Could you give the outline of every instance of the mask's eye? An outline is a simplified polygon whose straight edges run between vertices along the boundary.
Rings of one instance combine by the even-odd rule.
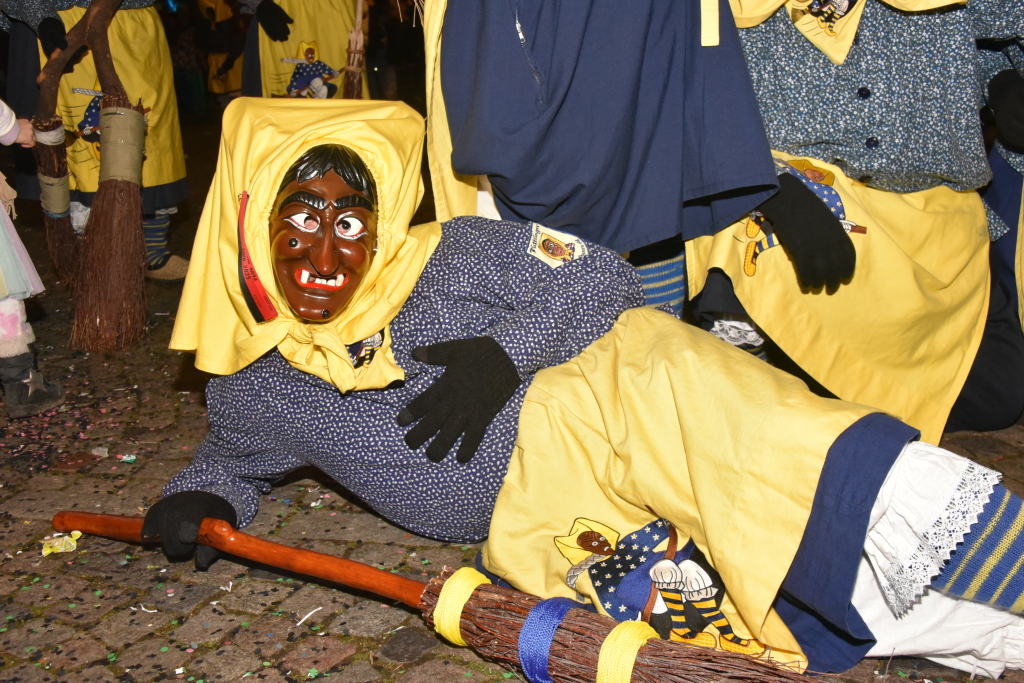
[[[305,212],[300,212],[287,217],[286,220],[304,232],[313,232],[318,228],[319,223],[317,218]]]
[[[366,233],[366,226],[359,218],[350,215],[341,217],[336,224],[336,229],[339,236],[346,239],[357,239]]]

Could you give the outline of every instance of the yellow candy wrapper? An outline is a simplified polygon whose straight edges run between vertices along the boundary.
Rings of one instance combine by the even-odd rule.
[[[73,552],[77,547],[77,541],[83,534],[79,531],[73,531],[68,535],[55,538],[43,542],[42,556],[46,556],[53,553]]]

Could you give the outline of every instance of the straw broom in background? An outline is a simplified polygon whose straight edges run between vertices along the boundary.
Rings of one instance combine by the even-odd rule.
[[[206,518],[200,526],[197,541],[234,556],[298,574],[303,574],[396,600],[421,611],[426,622],[434,627],[442,591],[454,572],[448,569],[425,585],[416,580],[345,559],[275,543],[237,531],[221,519]],[[653,638],[641,646],[626,676],[634,683],[807,683],[805,676],[765,659]],[[474,589],[462,608],[457,627],[462,639],[480,655],[513,669],[521,670],[520,635],[531,611],[542,599],[511,589],[485,584]],[[547,664],[549,676],[556,683],[584,683],[597,680],[604,641],[618,624],[614,619],[582,609],[570,609],[554,634]],[[79,531],[129,542],[141,543],[144,518],[64,511],[53,518],[53,529],[63,532]]]
[[[118,0],[93,0],[89,10],[68,36],[69,52],[76,48],[71,42],[72,35],[82,27],[85,42],[92,52],[103,95],[100,104],[101,136],[100,183],[91,208],[75,280],[75,317],[71,340],[72,347],[89,351],[111,351],[126,348],[141,340],[145,332],[146,314],[145,283],[145,247],[142,229],[141,167],[144,124],[141,102],[133,107],[115,69],[108,42],[107,30],[119,3]]]
[[[362,74],[364,66],[364,57],[365,53],[363,33],[364,0],[356,0],[356,18],[354,27],[349,33],[349,42],[347,51],[348,59],[344,72],[343,99],[362,99]]]

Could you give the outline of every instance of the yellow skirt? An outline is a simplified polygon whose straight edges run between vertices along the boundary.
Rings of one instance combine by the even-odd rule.
[[[537,373],[520,414],[518,440],[494,512],[484,556],[485,567],[522,590],[545,597],[580,597],[615,617],[637,619],[617,599],[608,582],[620,582],[624,591],[630,572],[648,571],[640,565],[664,550],[669,540],[659,521],[676,529],[679,548],[690,540],[721,578],[719,634],[727,622],[733,634],[773,648],[775,660],[806,667],[800,647],[772,606],[802,539],[825,458],[835,438],[872,409],[812,395],[802,382],[663,312],[644,307],[625,312],[610,332],[570,362]],[[592,539],[579,534],[597,530],[615,550],[607,576],[586,570]],[[719,646],[731,649],[720,635]]]
[[[263,97],[287,97],[287,89],[296,65],[295,60],[302,59],[308,47],[314,47],[316,58],[334,70],[342,72],[333,82],[338,88],[333,98],[343,98],[343,71],[347,63],[348,32],[355,26],[355,2],[351,0],[281,0],[277,2],[293,20],[288,40],[283,42],[269,40],[261,26],[259,30],[259,49]],[[363,99],[369,99],[368,86],[363,78]]]
[[[776,157],[809,169],[839,192],[848,219],[857,226],[850,235],[858,254],[854,278],[833,293],[801,291],[789,256],[746,218],[713,236],[699,238],[686,244],[691,297],[702,291],[709,269],[721,268],[731,279],[737,296],[752,319],[801,367],[837,397],[880,408],[920,430],[925,441],[937,443],[974,360],[985,325],[989,295],[988,232],[985,211],[977,192],[956,192],[944,186],[909,194],[880,191],[848,178],[836,166],[775,152]]]
[[[108,33],[111,52],[117,73],[132,103],[141,100],[147,117],[146,151],[142,171],[143,188],[173,183],[186,177],[186,173],[170,53],[161,22],[154,7],[120,10],[115,14]],[[71,74],[65,74],[61,80],[57,108],[66,129],[77,132],[86,110],[94,96],[74,90],[96,91],[100,88],[92,55],[88,53]],[[81,137],[68,149],[69,183],[72,190],[95,194],[99,186],[100,146]],[[86,12],[85,8],[74,7],[58,12],[64,24],[70,30]],[[46,62],[40,46],[41,64]]]

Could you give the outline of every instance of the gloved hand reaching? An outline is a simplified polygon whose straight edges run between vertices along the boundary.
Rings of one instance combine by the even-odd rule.
[[[286,41],[291,33],[288,25],[293,23],[293,19],[273,0],[261,0],[257,7],[255,14],[260,25],[271,40],[279,42]]]
[[[51,17],[45,17],[38,26],[37,33],[44,53],[48,60],[55,50],[62,50],[67,49],[68,45],[66,38],[66,32],[64,24],[59,18]]]
[[[515,392],[521,381],[515,366],[503,348],[491,337],[483,336],[418,347],[412,351],[412,357],[423,363],[446,366],[442,375],[426,390],[410,402],[397,418],[398,424],[403,427],[418,421],[405,435],[406,444],[414,450],[436,434],[426,451],[427,458],[434,462],[443,461],[461,435],[462,440],[456,456],[458,463],[466,463],[474,456],[490,423]]]
[[[222,554],[217,549],[203,545],[197,545],[197,537],[202,519],[209,517],[224,520],[233,526],[237,526],[237,513],[229,502],[215,494],[199,491],[183,491],[162,499],[152,506],[146,514],[143,527],[143,539],[159,536],[166,555],[170,558],[185,558],[194,553],[196,569],[206,570]]]
[[[784,173],[779,176],[780,191],[757,208],[771,224],[775,235],[792,260],[801,286],[814,289],[826,286],[830,289],[836,289],[842,281],[852,277],[856,263],[856,252],[852,241],[839,220],[811,189],[792,174]]]
[[[988,106],[992,113],[1001,140],[1018,150],[1024,150],[1024,80],[1018,72],[1009,68],[997,74],[988,82]]]

